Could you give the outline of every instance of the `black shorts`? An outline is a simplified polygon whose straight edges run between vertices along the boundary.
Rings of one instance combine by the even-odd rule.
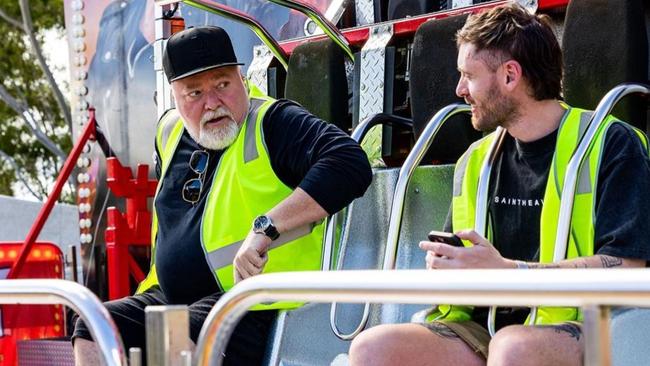
[[[256,365],[262,363],[271,326],[273,321],[276,317],[277,311],[256,311],[248,312],[240,321],[233,333],[227,346],[224,364],[241,365]],[[126,353],[130,347],[140,347],[144,356],[146,352],[145,331],[145,307],[153,305],[170,305],[161,289],[155,286],[143,293],[104,303],[112,317],[122,337]],[[191,340],[196,343],[203,324],[209,312],[222,294],[213,294],[188,305],[189,319],[189,332]],[[72,342],[77,338],[92,340],[90,333],[82,319],[77,317]]]

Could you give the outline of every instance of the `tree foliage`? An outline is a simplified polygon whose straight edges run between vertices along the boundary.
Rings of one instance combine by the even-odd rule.
[[[41,49],[45,32],[57,32],[63,36],[64,27],[63,0],[7,0],[0,3],[0,32],[3,36],[3,42],[0,42],[0,83],[0,194],[15,195],[17,186],[23,193],[29,192],[39,199],[44,199],[47,195],[67,153],[71,147],[71,128],[69,107],[63,98],[58,86],[52,83],[51,71],[43,62]],[[70,190],[64,200],[71,201]]]

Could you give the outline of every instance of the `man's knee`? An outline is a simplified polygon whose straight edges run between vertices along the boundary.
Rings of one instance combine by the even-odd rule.
[[[395,333],[389,330],[390,326],[380,326],[369,329],[358,335],[353,341],[350,348],[350,362],[352,366],[371,365],[380,365],[384,362],[390,359],[396,350],[396,344]]]
[[[530,351],[536,346],[536,338],[524,326],[516,325],[512,325],[504,328],[498,331],[491,340],[489,346],[489,365],[518,365],[530,355]]]

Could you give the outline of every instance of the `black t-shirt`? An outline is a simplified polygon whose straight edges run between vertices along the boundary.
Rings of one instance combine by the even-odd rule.
[[[269,108],[263,120],[263,133],[273,171],[283,183],[292,188],[299,187],[305,191],[329,213],[335,213],[363,194],[369,185],[372,177],[368,159],[357,143],[334,125],[328,124],[310,114],[297,104],[286,100],[280,100]],[[193,205],[182,199],[181,191],[185,182],[197,176],[188,165],[191,153],[202,148],[184,131],[155,202],[159,225],[155,251],[156,268],[160,286],[171,303],[187,304],[221,290],[207,263],[200,241],[200,226],[206,199],[206,190],[202,192],[199,201]],[[203,187],[210,187],[222,151],[208,150],[209,159]]]
[[[650,163],[647,152],[635,133],[629,126],[616,123],[609,129],[606,137],[597,183],[594,253],[650,261],[650,246],[646,243],[650,237],[650,217],[647,213],[650,208]],[[493,244],[505,258],[529,261],[539,261],[540,218],[546,184],[557,138],[557,130],[536,141],[525,143],[507,135],[500,155],[495,163],[492,173],[489,192],[489,214],[493,236]],[[503,318],[497,323],[506,324],[523,321],[527,313],[516,312]],[[482,326],[485,315],[484,309],[475,309],[475,318]],[[444,230],[453,231],[449,214]]]

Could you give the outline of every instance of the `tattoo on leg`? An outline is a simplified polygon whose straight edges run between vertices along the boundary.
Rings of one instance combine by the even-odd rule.
[[[603,268],[609,268],[614,267],[621,266],[623,262],[621,258],[605,255],[600,255],[600,257]]]
[[[434,333],[444,338],[453,339],[457,339],[460,337],[448,327],[442,323],[434,321],[435,322],[421,324],[423,325]]]
[[[553,327],[555,332],[558,333],[568,333],[569,336],[576,339],[576,342],[580,340],[581,333],[582,335],[581,327],[573,323],[565,323],[561,324],[552,326]]]

